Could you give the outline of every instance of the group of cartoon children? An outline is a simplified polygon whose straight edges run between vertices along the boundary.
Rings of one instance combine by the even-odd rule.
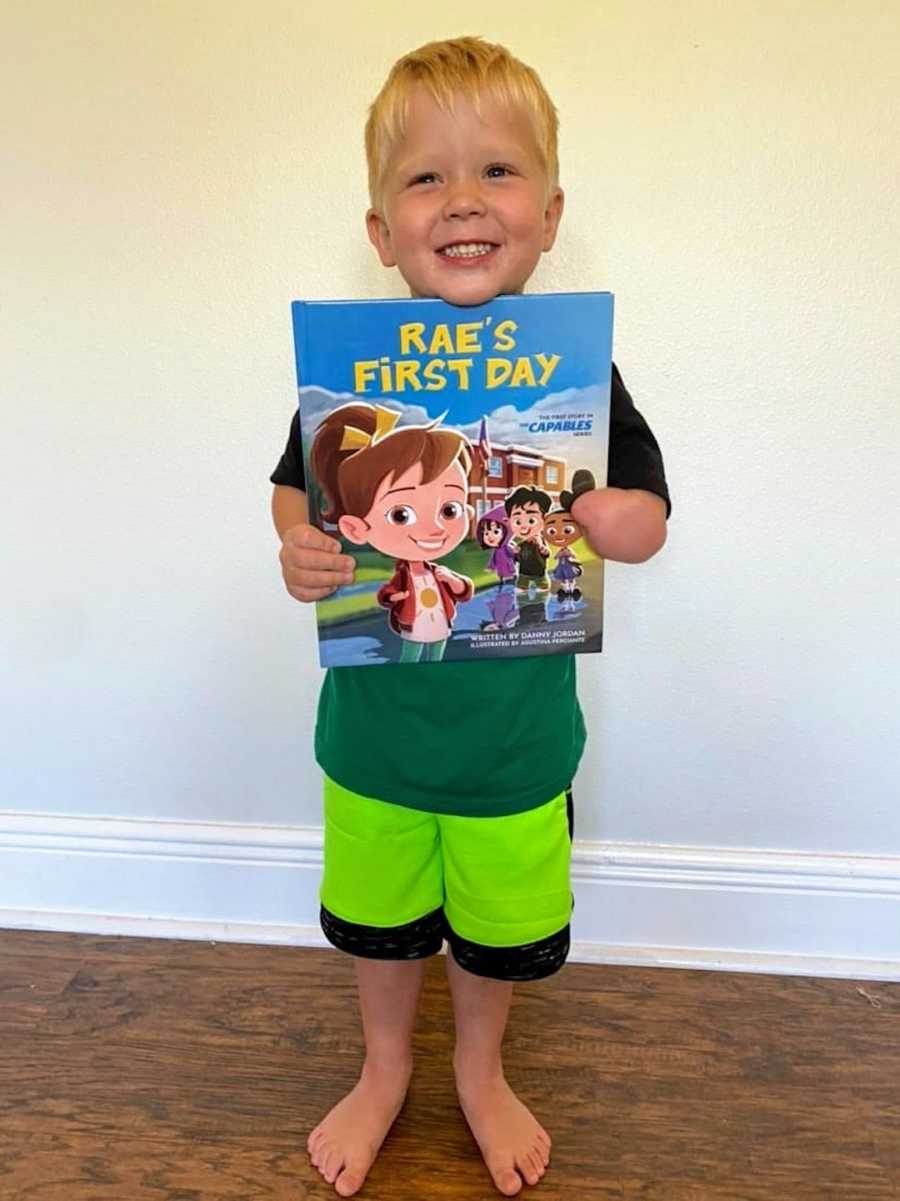
[[[577,492],[562,492],[559,508],[553,509],[551,496],[536,486],[520,486],[509,495],[504,502],[484,514],[476,525],[476,538],[482,548],[493,550],[487,567],[496,573],[502,587],[507,583],[514,584],[518,592],[550,591],[550,578],[558,584],[557,597],[561,600],[579,600],[582,592],[575,584],[584,571],[570,548],[581,536],[581,531],[570,510]],[[587,472],[577,472],[579,492],[587,489]],[[551,553],[550,546],[556,549],[555,565],[548,579],[547,562]]]

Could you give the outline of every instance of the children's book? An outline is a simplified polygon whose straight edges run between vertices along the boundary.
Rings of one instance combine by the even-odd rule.
[[[608,292],[500,297],[480,307],[455,307],[438,300],[299,302],[292,304],[301,432],[310,521],[340,542],[356,562],[355,580],[317,603],[320,662],[327,667],[403,664],[601,651],[603,620],[603,562],[590,550],[571,511],[579,493],[607,482],[613,298]]]

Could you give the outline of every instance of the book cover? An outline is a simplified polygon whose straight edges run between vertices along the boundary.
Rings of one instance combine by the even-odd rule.
[[[603,564],[586,543],[570,509],[579,492],[607,482],[613,299],[607,292],[500,297],[482,306],[462,309],[434,299],[294,303],[292,307],[302,445],[311,523],[337,539],[356,562],[355,581],[317,603],[320,661],[325,668],[601,651],[603,621]]]

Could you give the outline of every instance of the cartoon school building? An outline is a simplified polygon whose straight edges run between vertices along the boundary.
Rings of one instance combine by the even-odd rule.
[[[506,446],[493,445],[486,465],[476,445],[469,477],[470,492],[469,501],[475,510],[472,526],[472,535],[477,522],[484,513],[502,503],[510,492],[520,486],[535,486],[548,493],[554,502],[558,503],[560,493],[566,486],[566,460],[558,457],[548,457],[532,447],[526,447],[513,444]]]

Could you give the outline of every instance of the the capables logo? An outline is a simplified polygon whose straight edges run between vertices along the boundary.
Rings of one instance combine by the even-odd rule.
[[[577,419],[567,418],[565,419],[545,419],[529,423],[527,428],[530,433],[558,433],[562,432],[579,433],[587,433],[592,430],[593,418],[585,418]]]

